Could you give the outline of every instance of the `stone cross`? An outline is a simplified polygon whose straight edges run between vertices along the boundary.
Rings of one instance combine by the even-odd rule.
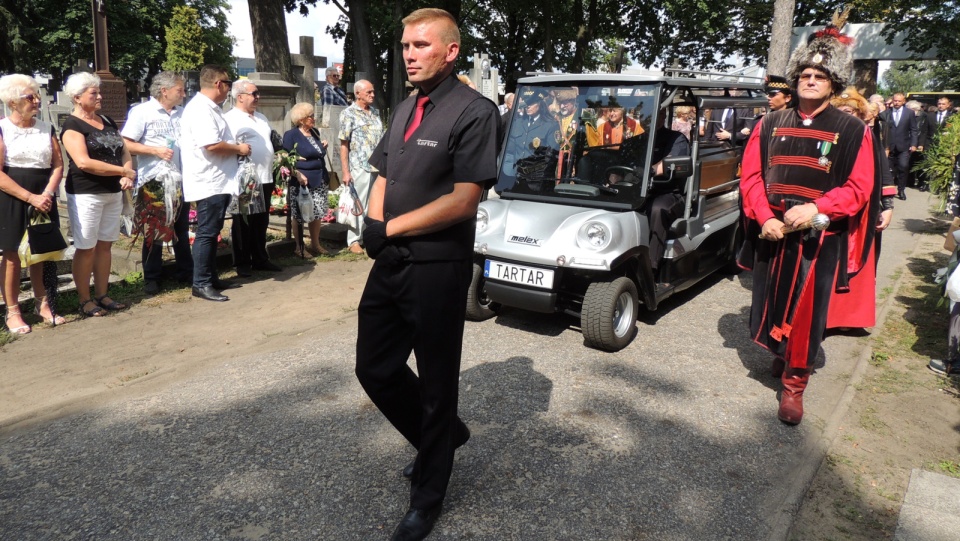
[[[109,72],[109,58],[107,29],[106,6],[106,0],[91,0],[91,6],[93,17],[93,23],[94,45],[95,52],[94,59],[94,67],[96,72],[105,71]]]
[[[304,102],[313,103],[316,80],[316,69],[327,67],[327,58],[323,56],[314,56],[314,38],[307,36],[300,36],[300,52],[297,54],[291,54],[291,58],[294,74],[300,87],[301,87],[296,98],[298,102]]]
[[[94,45],[95,52],[94,67],[101,80],[100,90],[102,97],[102,104],[101,113],[111,118],[121,127],[125,122],[127,111],[125,83],[110,72],[106,9],[106,0],[91,0],[91,8],[93,17]]]

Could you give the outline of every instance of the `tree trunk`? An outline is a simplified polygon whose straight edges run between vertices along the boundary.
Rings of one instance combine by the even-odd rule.
[[[292,69],[292,64],[285,20],[285,13],[282,0],[256,0],[248,2],[252,30],[256,71],[261,72],[270,72],[279,73],[282,79],[290,83],[296,84]]]
[[[795,4],[795,0],[775,0],[771,34],[771,40],[767,63],[767,73],[774,75],[785,75],[786,66],[789,59]]]
[[[402,37],[402,25],[397,24],[394,33],[394,38],[392,42],[392,47],[389,78],[391,87],[388,103],[392,115],[393,108],[407,97],[408,92],[405,85],[407,78],[400,41]],[[393,17],[399,23],[406,15],[403,11],[403,4],[402,0],[395,0],[393,6]]]
[[[598,5],[597,0],[590,0],[588,6],[587,21],[581,26],[575,41],[575,49],[572,61],[569,67],[569,71],[573,73],[582,73],[586,62],[586,55],[594,36],[592,31],[598,25]],[[578,0],[575,4],[575,15],[579,16],[583,13],[582,8],[582,3]]]
[[[349,9],[350,30],[353,40],[353,51],[356,64],[356,71],[366,73],[375,90],[375,107],[383,111],[385,103],[382,80],[377,68],[373,37],[367,17],[367,0],[349,0]]]

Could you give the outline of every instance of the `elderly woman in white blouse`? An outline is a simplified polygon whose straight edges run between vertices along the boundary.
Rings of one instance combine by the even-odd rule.
[[[0,273],[3,277],[2,292],[6,308],[5,320],[9,331],[14,334],[27,334],[32,329],[23,319],[18,301],[21,264],[17,250],[26,229],[28,208],[47,213],[55,224],[59,221],[55,199],[63,173],[63,165],[60,148],[52,124],[36,119],[40,103],[39,84],[31,77],[19,73],[0,77],[0,100],[8,107],[9,115],[0,121],[0,161],[2,168],[0,175],[0,248],[3,252]],[[29,271],[35,299],[35,311],[48,323],[56,325],[64,322],[48,301],[46,289],[43,284],[41,264],[30,265]]]

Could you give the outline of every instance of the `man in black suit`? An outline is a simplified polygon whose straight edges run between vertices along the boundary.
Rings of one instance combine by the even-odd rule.
[[[752,109],[740,109],[727,108],[714,110],[705,130],[705,141],[727,141],[740,147],[744,144],[756,122],[756,115]],[[747,128],[746,133],[743,128]]]
[[[937,112],[928,113],[928,120],[927,124],[928,134],[928,140],[932,143],[934,135],[938,134],[941,130],[945,128],[947,120],[954,114],[951,100],[945,96],[940,96],[937,101]]]
[[[892,99],[892,107],[884,112],[889,129],[889,137],[887,141],[888,156],[898,188],[898,199],[906,200],[905,189],[909,174],[910,155],[917,149],[918,133],[917,119],[914,112],[904,107],[906,97],[901,93],[896,93]]]

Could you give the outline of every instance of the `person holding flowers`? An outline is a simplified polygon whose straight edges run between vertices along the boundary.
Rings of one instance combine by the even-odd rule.
[[[51,124],[37,119],[40,103],[39,84],[31,77],[19,73],[0,77],[0,101],[7,105],[10,115],[0,121],[0,201],[0,248],[3,252],[0,274],[3,280],[1,291],[6,305],[6,322],[9,332],[16,334],[26,334],[32,331],[22,317],[18,301],[20,289],[21,263],[17,250],[26,229],[28,209],[32,208],[48,213],[53,223],[58,223],[56,195],[63,173],[63,166],[60,148]],[[29,272],[34,291],[35,311],[47,322],[55,325],[63,323],[64,319],[56,314],[42,276],[44,263],[30,265]]]
[[[223,67],[210,64],[200,70],[200,91],[186,104],[182,117],[180,139],[184,199],[196,203],[197,230],[193,245],[194,270],[192,295],[205,300],[224,302],[230,299],[220,292],[237,285],[219,279],[216,266],[216,252],[219,234],[223,226],[225,212],[233,194],[237,193],[235,180],[238,156],[248,156],[251,152],[251,145],[241,142],[236,142],[225,120],[220,105],[229,94],[232,82]]]
[[[377,109],[373,107],[375,92],[373,85],[369,81],[361,79],[354,84],[355,103],[341,112],[339,122],[340,154],[344,185],[354,185],[364,210],[368,205],[371,186],[375,177],[375,170],[368,161],[383,134],[384,128]],[[360,243],[364,226],[362,219],[356,230],[348,228],[347,243],[351,252],[357,254],[364,253]]]
[[[184,209],[180,171],[179,133],[185,82],[182,76],[170,71],[164,71],[154,76],[150,89],[151,100],[132,107],[121,133],[131,154],[138,156],[137,211],[136,222],[143,242],[142,257],[145,293],[152,296],[160,291],[163,243],[172,240],[177,266],[177,279],[184,282],[192,281],[193,265],[188,232],[188,208]]]
[[[296,104],[291,110],[290,117],[294,127],[286,132],[283,137],[283,149],[291,153],[295,152],[298,157],[296,168],[288,173],[294,181],[288,183],[290,200],[296,203],[300,190],[308,190],[313,202],[313,220],[306,223],[310,233],[310,247],[298,247],[298,251],[304,249],[313,256],[329,254],[327,250],[319,243],[319,234],[322,217],[326,214],[328,205],[327,195],[328,183],[328,175],[325,164],[327,141],[321,139],[315,127],[315,109],[313,104],[302,102]],[[294,226],[294,238],[302,239],[302,230],[305,221],[297,204],[290,204]]]
[[[241,160],[237,176],[240,194],[232,200],[229,211],[233,216],[231,232],[234,261],[238,276],[251,276],[251,269],[277,272],[282,268],[270,261],[266,246],[266,234],[269,218],[266,194],[272,193],[272,163],[274,152],[270,136],[271,129],[265,116],[257,111],[261,94],[253,81],[242,79],[233,83],[231,93],[235,101],[234,108],[224,114],[224,119],[238,142],[249,144],[251,149],[249,157]]]

